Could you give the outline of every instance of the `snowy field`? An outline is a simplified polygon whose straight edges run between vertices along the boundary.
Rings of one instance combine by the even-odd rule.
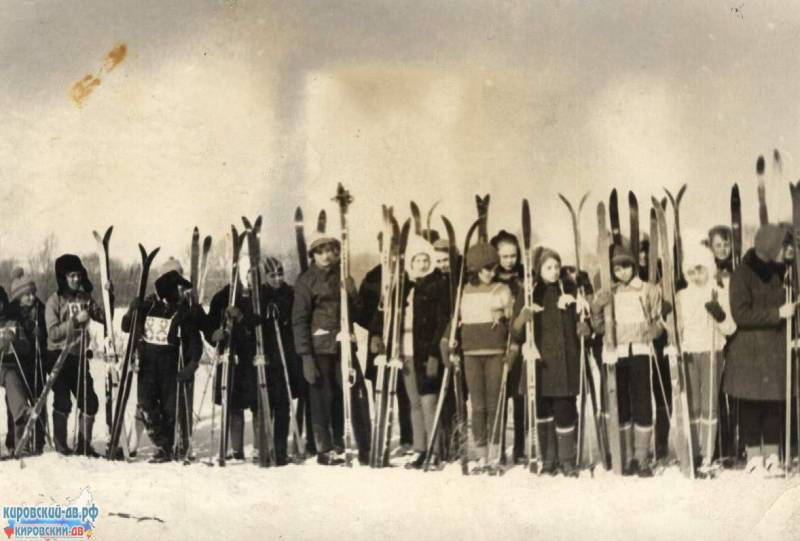
[[[587,471],[578,479],[536,477],[517,466],[501,477],[463,476],[454,464],[439,472],[407,471],[401,467],[379,470],[354,465],[353,469],[318,466],[312,458],[305,464],[263,470],[251,462],[230,462],[224,469],[202,463],[208,457],[211,404],[207,395],[194,440],[198,462],[187,466],[176,463],[153,465],[146,463],[152,449],[145,435],[133,464],[60,456],[48,449],[43,456],[27,459],[22,469],[18,461],[0,462],[0,505],[67,503],[87,487],[100,511],[92,538],[104,540],[150,539],[346,539],[350,541],[382,539],[566,539],[800,539],[800,478],[762,480],[737,471],[725,471],[715,480],[689,482],[672,466],[653,479],[621,478],[597,468],[593,478]],[[103,408],[103,362],[92,361],[95,386]],[[104,450],[108,431],[99,417],[95,434],[95,449]],[[208,371],[202,366],[198,371],[195,404],[199,404]],[[249,457],[252,435],[248,414],[245,435]],[[406,458],[393,461],[401,466]]]

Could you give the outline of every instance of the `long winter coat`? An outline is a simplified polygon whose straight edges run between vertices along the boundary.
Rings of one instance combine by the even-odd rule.
[[[730,298],[731,314],[738,328],[728,345],[723,384],[724,391],[738,398],[750,400],[783,400],[785,389],[785,321],[779,317],[779,307],[785,302],[782,278],[783,266],[762,262],[751,248],[745,255],[742,264],[732,274],[730,284]]]
[[[534,315],[534,325],[535,341],[541,357],[537,384],[543,396],[554,397],[574,396],[578,394],[580,367],[580,349],[577,331],[576,303],[569,304],[563,311],[558,306],[558,301],[562,293],[558,283],[546,284],[540,281],[534,286],[533,301],[545,310]],[[570,281],[563,281],[563,293],[576,296],[577,287]]]
[[[303,378],[299,360],[294,347],[294,340],[291,319],[294,296],[294,289],[284,282],[277,290],[265,284],[263,288],[262,300],[266,309],[265,314],[266,322],[264,346],[269,363],[267,369],[267,377],[269,385],[280,385],[285,386],[285,377],[280,357],[281,353],[275,330],[275,323],[277,319],[281,340],[281,344],[292,391],[293,397],[297,396],[299,389],[298,385]]]
[[[438,393],[443,372],[439,344],[449,321],[448,306],[449,289],[445,281],[441,279],[441,273],[437,270],[427,276],[414,282],[407,280],[406,285],[407,300],[413,289],[412,324],[414,370],[419,394],[431,394]],[[427,361],[430,356],[437,358],[439,368],[437,374],[434,378],[427,377],[426,372]]]

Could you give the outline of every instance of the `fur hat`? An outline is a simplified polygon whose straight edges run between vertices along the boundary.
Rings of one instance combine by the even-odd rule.
[[[36,286],[33,279],[24,275],[23,268],[17,267],[12,272],[12,280],[10,290],[10,299],[12,302],[18,299],[28,292],[36,293]]]
[[[182,275],[185,273],[181,264],[178,260],[171,256],[168,260],[161,264],[158,270],[158,276],[162,276],[166,274],[171,271],[175,271]]]
[[[264,265],[265,275],[275,273],[284,273],[284,268],[282,262],[277,257],[271,256],[266,256],[264,260]]]
[[[683,245],[682,262],[682,269],[684,274],[688,275],[689,271],[699,266],[705,267],[709,273],[713,275],[716,271],[716,263],[712,251],[699,241],[693,241]]]
[[[497,265],[499,259],[496,250],[488,243],[479,242],[469,248],[467,255],[467,267],[469,271],[476,272],[484,268]]]
[[[88,274],[79,257],[73,254],[64,254],[55,260],[55,271],[58,289],[58,294],[63,294],[69,291],[66,280],[67,274],[74,272],[81,273],[81,289],[87,293],[92,293],[93,287],[88,278]]]
[[[779,226],[774,224],[764,224],[758,230],[755,237],[754,246],[759,258],[766,258],[766,262],[776,262],[777,259],[783,248],[786,235],[786,231]]]

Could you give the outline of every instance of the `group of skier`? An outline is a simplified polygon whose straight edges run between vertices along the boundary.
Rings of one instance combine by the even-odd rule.
[[[212,414],[211,449],[221,466],[229,459],[244,459],[244,409],[252,411],[255,459],[262,465],[282,465],[314,454],[319,465],[351,464],[353,451],[364,466],[387,467],[393,456],[414,454],[405,467],[426,470],[459,459],[463,473],[497,473],[523,462],[534,472],[574,477],[593,460],[624,475],[653,476],[655,468],[675,457],[686,476],[713,476],[720,466],[745,465],[745,471],[776,475],[792,467],[792,424],[799,422],[791,404],[797,304],[794,259],[796,236],[791,224],[768,224],[765,210],[752,248],[742,254],[738,187],[734,191],[731,226],[719,225],[702,234],[681,235],[678,210],[683,190],[673,200],[674,230],[667,235],[666,204],[653,199],[650,234],[642,238],[638,229],[638,201],[630,194],[631,236],[621,236],[615,191],[609,205],[610,225],[603,202],[598,205],[598,250],[595,277],[581,269],[579,219],[585,196],[576,210],[562,197],[573,217],[575,251],[531,246],[530,208],[523,201],[521,239],[505,230],[488,236],[488,198],[478,200],[479,213],[459,254],[451,225],[444,216],[445,236],[423,223],[414,204],[411,218],[400,227],[390,208],[384,207],[379,246],[381,260],[358,287],[349,274],[347,228],[348,193],[340,186],[336,199],[342,220],[341,238],[326,233],[323,219],[306,243],[301,214],[296,225],[301,271],[293,288],[285,282],[282,261],[259,254],[259,219],[240,235],[234,227],[230,282],[213,296],[205,311],[197,232],[193,237],[191,276],[172,257],[158,267],[152,295],[143,294],[153,253],[142,250],[142,284],[121,322],[130,340],[121,360],[108,339],[104,348],[109,366],[106,419],[112,436],[105,453],[110,459],[135,455],[129,434],[146,430],[156,450],[150,461],[193,460],[194,380],[206,347],[213,350],[213,404],[221,408],[219,434],[214,440],[216,414]],[[54,261],[58,290],[43,304],[36,296],[36,284],[16,270],[7,294],[0,289],[0,381],[5,391],[10,427],[5,444],[19,456],[41,453],[50,432],[43,407],[48,391],[53,391],[52,441],[57,453],[97,456],[91,437],[99,403],[89,368],[88,321],[105,323],[115,299],[107,271],[100,272],[105,308],[94,301],[87,271],[78,257],[67,253]],[[124,412],[135,372],[137,385],[135,425],[126,430]],[[354,323],[368,332],[364,373],[355,351]],[[66,441],[73,396],[78,410],[74,446]],[[507,457],[505,437],[509,402],[513,413],[513,444]],[[399,446],[392,450],[394,424],[399,426]]]

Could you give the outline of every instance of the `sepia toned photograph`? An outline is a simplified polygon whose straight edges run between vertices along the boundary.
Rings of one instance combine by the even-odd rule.
[[[800,5],[772,0],[613,0],[294,0],[5,0],[0,5],[0,520],[6,539],[207,540],[763,540],[800,539],[800,23]]]

